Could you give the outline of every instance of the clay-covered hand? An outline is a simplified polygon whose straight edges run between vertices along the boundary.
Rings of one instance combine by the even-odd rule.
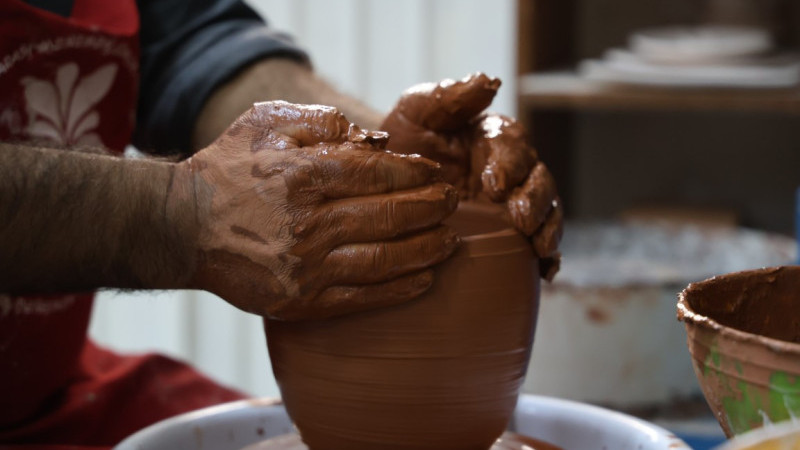
[[[432,265],[446,259],[458,245],[457,234],[439,223],[455,210],[458,200],[456,191],[442,180],[440,165],[422,157],[393,154],[383,150],[388,138],[384,132],[367,132],[352,124],[335,108],[275,102],[259,103],[241,117],[214,143],[179,165],[179,176],[193,179],[199,226],[199,252],[192,286],[213,292],[241,309],[261,315],[284,320],[320,318],[402,302],[418,296],[432,285]]]
[[[500,85],[500,80],[481,74],[473,74],[459,81],[445,80],[439,83],[427,83],[415,86],[406,91],[384,121],[381,129],[389,132],[391,139],[389,147],[392,151],[407,154],[419,154],[442,164],[445,180],[455,186],[463,199],[505,202],[510,218],[517,229],[531,237],[534,250],[541,260],[540,270],[543,277],[550,281],[558,270],[560,259],[558,246],[562,233],[563,211],[553,178],[532,147],[528,144],[525,128],[511,117],[483,112],[491,103]]]

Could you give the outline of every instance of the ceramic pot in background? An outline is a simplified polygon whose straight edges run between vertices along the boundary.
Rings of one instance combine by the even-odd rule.
[[[266,333],[273,370],[288,412],[310,449],[488,449],[505,429],[512,414],[529,359],[537,315],[539,286],[538,263],[527,240],[502,221],[499,207],[466,203],[446,222],[460,232],[464,242],[455,255],[437,267],[434,287],[420,298],[398,306],[322,321],[302,322],[265,321]]]
[[[690,284],[679,296],[678,318],[684,322],[695,373],[708,403],[727,436],[737,435],[763,425],[800,417],[800,297],[800,266],[779,267],[733,273]]]
[[[686,347],[685,332],[674,316],[676,296],[689,282],[722,273],[784,263],[794,259],[795,242],[790,238],[743,228],[718,228],[668,224],[612,222],[567,222],[561,248],[563,256],[561,271],[553,282],[542,286],[539,318],[530,372],[523,385],[526,392],[592,403],[636,413],[688,407],[703,406],[702,393],[696,379]]]

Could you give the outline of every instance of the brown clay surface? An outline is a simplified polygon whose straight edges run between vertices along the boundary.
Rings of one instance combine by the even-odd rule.
[[[763,425],[768,420],[774,422],[786,419],[798,413],[796,385],[800,371],[800,321],[797,316],[800,288],[800,266],[786,266],[728,274],[692,284],[680,294],[678,305],[678,319],[685,321],[689,348],[697,376],[707,401],[727,436],[732,436]]]
[[[530,354],[538,305],[538,267],[528,241],[501,220],[502,209],[463,203],[447,223],[461,233],[464,242],[453,257],[438,267],[433,287],[418,300],[387,308],[323,321],[293,323],[268,320],[266,330],[273,370],[289,414],[310,448],[341,449],[488,449],[506,427],[515,406]]]
[[[176,190],[169,203],[197,205],[183,214],[198,250],[188,287],[211,291],[242,310],[281,320],[316,319],[408,301],[425,291],[432,283],[432,266],[448,257],[458,245],[457,236],[439,223],[457,207],[458,193],[441,179],[439,164],[417,156],[401,155],[383,151],[388,139],[387,133],[366,131],[351,123],[336,108],[276,101],[257,103],[210,146],[175,166]]]
[[[561,448],[545,442],[525,436],[509,432],[505,432],[492,446],[490,450],[561,450]],[[241,450],[308,450],[308,448],[302,441],[298,434],[294,433],[280,436],[251,445]]]
[[[388,147],[393,153],[418,154],[442,164],[444,180],[456,187],[463,201],[488,200],[504,204],[514,226],[524,234],[531,237],[535,253],[540,259],[541,276],[551,281],[559,268],[560,256],[557,252],[563,229],[563,208],[559,199],[554,178],[528,142],[527,132],[521,123],[510,117],[485,111],[501,85],[500,80],[477,72],[459,80],[446,79],[438,83],[423,83],[406,90],[386,117],[380,128],[388,132],[391,137]]]
[[[694,312],[704,316],[722,325],[753,334],[790,342],[800,343],[800,300],[800,266],[787,266],[776,268],[742,272],[713,278],[703,282],[691,284],[683,294]]]

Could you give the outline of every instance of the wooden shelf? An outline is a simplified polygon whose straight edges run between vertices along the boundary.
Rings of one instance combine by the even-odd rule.
[[[776,89],[723,89],[644,87],[603,84],[587,80],[572,72],[537,72],[520,76],[518,83],[520,107],[531,110],[590,110],[623,111],[637,110],[650,111],[723,111],[764,112],[784,114],[800,114],[800,88]]]

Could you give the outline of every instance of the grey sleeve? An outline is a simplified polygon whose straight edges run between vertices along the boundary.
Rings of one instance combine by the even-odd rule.
[[[140,16],[140,42],[141,54],[140,93],[133,142],[138,148],[151,153],[173,154],[189,152],[192,129],[203,105],[215,88],[229,79],[245,66],[258,59],[274,56],[284,56],[307,62],[307,55],[294,44],[290,37],[267,27],[266,23],[249,7],[240,0],[137,0]]]

